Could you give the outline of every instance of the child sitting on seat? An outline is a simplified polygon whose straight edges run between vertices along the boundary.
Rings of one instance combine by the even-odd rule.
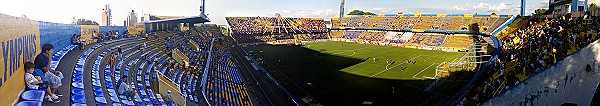
[[[24,64],[24,68],[26,72],[25,75],[25,82],[28,89],[35,90],[44,90],[45,88],[46,94],[45,99],[46,99],[51,102],[56,103],[60,102],[61,101],[57,98],[59,97],[55,95],[50,91],[50,86],[46,85],[47,84],[40,80],[42,78],[37,78],[33,75],[34,69],[34,64],[31,62],[27,62]]]

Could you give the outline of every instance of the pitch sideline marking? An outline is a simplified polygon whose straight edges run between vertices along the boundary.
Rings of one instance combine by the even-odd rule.
[[[413,76],[413,78],[417,79],[419,79],[415,77],[420,74],[432,66],[436,64],[437,63],[432,63],[431,65],[425,68],[421,71]]]

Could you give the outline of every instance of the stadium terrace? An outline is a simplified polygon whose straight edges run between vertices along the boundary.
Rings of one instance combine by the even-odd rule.
[[[281,13],[276,13],[272,16],[222,16],[221,12],[206,10],[223,10],[230,15],[241,9],[207,6],[204,0],[200,0],[199,14],[191,16],[162,16],[144,5],[138,5],[141,10],[117,10],[128,6],[118,5],[113,10],[109,4],[101,6],[90,4],[88,8],[102,7],[100,21],[72,17],[70,24],[46,22],[49,18],[38,18],[34,8],[30,19],[26,15],[16,16],[14,11],[0,11],[0,40],[1,44],[0,79],[0,105],[29,106],[247,106],[326,106],[381,105],[385,106],[406,105],[455,105],[460,106],[493,105],[600,105],[600,21],[598,6],[587,0],[550,0],[547,8],[536,9],[531,15],[526,14],[526,0],[521,1],[520,15],[494,13],[468,12],[449,9],[461,14],[447,13],[432,14],[419,12],[384,14],[358,10],[345,12],[347,0],[341,0],[339,16],[307,17],[288,17]],[[163,12],[176,13],[166,2]],[[280,6],[288,6],[290,1],[279,1],[265,4],[289,3]],[[125,20],[121,23],[120,15],[124,15]],[[86,8],[80,8],[80,15]],[[512,9],[506,11],[518,13]],[[272,11],[288,11],[284,9]]]

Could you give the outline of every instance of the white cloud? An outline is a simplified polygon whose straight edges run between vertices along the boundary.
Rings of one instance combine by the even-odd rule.
[[[465,4],[465,6],[456,6],[449,10],[461,12],[481,13],[489,13],[508,14],[513,14],[518,13],[519,9],[520,8],[512,5],[513,4],[507,3],[500,3],[496,5],[490,4],[484,2],[480,2],[479,4],[471,6],[469,4]]]
[[[274,17],[276,12],[282,14],[283,17],[318,17],[325,18],[326,20],[329,18],[338,17],[338,11],[330,8],[322,8],[324,9],[306,10],[284,10],[276,11],[269,13],[267,13],[260,16]]]
[[[549,1],[543,0],[539,1],[541,2],[530,4],[532,5],[528,5],[525,10],[525,14],[528,15],[530,15],[535,12],[536,9],[548,9],[549,7]]]

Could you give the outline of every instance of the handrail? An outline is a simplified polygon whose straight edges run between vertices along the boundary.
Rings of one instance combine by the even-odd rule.
[[[211,62],[212,58],[213,47],[214,41],[215,38],[211,39],[211,45],[208,53],[208,57],[205,67],[205,69],[202,76],[202,84],[201,82],[202,90],[202,95],[205,96],[206,94],[207,77]],[[211,105],[206,97],[204,99],[207,104],[210,105]]]
[[[469,82],[469,83],[466,84],[460,91],[442,105],[452,105],[456,103],[465,95],[468,90],[471,90],[475,83],[475,82],[479,80],[480,78],[491,65],[498,59],[500,51],[500,47],[502,44],[502,43],[498,38],[494,36],[490,36],[490,37],[494,43],[494,50],[490,59],[489,62],[486,63]]]
[[[502,92],[504,87],[502,87],[506,85],[506,81],[507,80],[503,81],[502,82],[498,88],[492,93],[492,97],[494,97],[498,94]]]

